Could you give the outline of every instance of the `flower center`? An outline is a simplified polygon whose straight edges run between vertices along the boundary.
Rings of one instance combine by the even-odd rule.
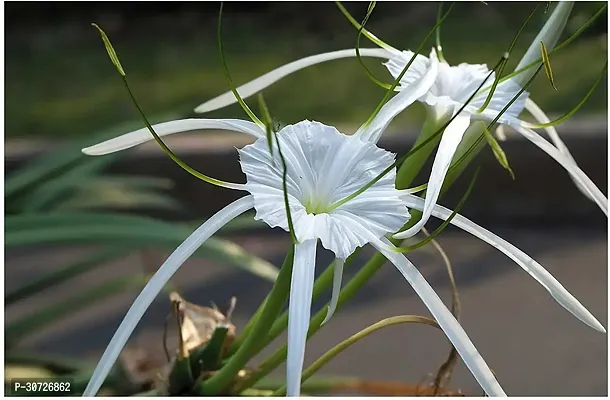
[[[326,213],[329,205],[328,202],[318,198],[310,198],[303,202],[303,206],[305,207],[305,211],[309,214],[313,214],[314,215]]]

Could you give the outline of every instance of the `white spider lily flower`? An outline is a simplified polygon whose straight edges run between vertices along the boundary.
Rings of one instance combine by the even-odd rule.
[[[283,128],[276,134],[287,165],[287,191],[294,229],[298,242],[295,247],[289,306],[287,374],[287,395],[298,396],[311,308],[317,242],[334,253],[339,265],[358,247],[370,244],[382,251],[405,277],[430,311],[486,393],[493,396],[505,395],[493,374],[460,325],[429,284],[404,255],[393,251],[384,236],[395,232],[409,220],[409,212],[395,185],[395,168],[363,193],[339,206],[333,206],[371,181],[395,161],[394,155],[376,146],[375,141],[361,138],[379,136],[376,132],[395,115],[393,104],[387,104],[370,125],[373,134],[362,128],[357,135],[344,135],[332,127],[316,122],[304,121]],[[146,310],[174,273],[207,239],[238,215],[252,208],[256,210],[256,218],[264,221],[270,226],[288,230],[283,188],[283,169],[278,147],[271,153],[263,130],[254,123],[232,120],[178,120],[155,125],[164,135],[209,127],[240,131],[255,137],[256,141],[239,150],[241,166],[248,183],[228,187],[245,190],[250,193],[221,210],[205,222],[174,251],[150,280],[131,306],[104,353],[85,391],[85,396],[96,393]],[[82,150],[86,154],[99,155],[134,146],[152,138],[147,129],[142,129]],[[335,309],[341,274],[336,274],[331,310]],[[408,96],[407,91],[398,95]]]
[[[483,84],[491,85],[496,75],[484,65],[475,65],[463,63],[453,67],[442,61],[437,67],[434,59],[428,61],[430,67],[438,70],[437,79],[428,92],[418,100],[426,105],[429,111],[437,120],[437,126],[442,126],[463,107],[463,111],[446,127],[439,144],[428,183],[426,202],[421,220],[412,227],[394,236],[396,238],[408,238],[418,233],[428,220],[437,201],[447,172],[451,163],[459,154],[458,147],[472,122],[478,120],[488,123],[494,120],[508,103],[519,94],[517,98],[500,117],[497,122],[513,128],[552,157],[570,173],[572,177],[589,196],[596,202],[607,216],[607,199],[604,195],[582,170],[574,163],[573,158],[564,154],[528,127],[529,126],[517,117],[524,108],[528,94],[523,91],[520,95],[521,87],[512,79],[505,80],[498,85],[487,107],[481,113],[479,110],[486,100],[488,92],[482,90],[466,105],[468,98]],[[392,76],[397,77],[414,54],[405,50],[385,64]],[[408,88],[412,83],[420,80],[427,70],[410,67],[401,80],[401,89]],[[468,134],[475,139],[481,132],[474,125]],[[466,150],[469,146],[462,146],[462,150]],[[418,55],[422,60],[425,56]]]
[[[484,103],[487,93],[484,89],[446,129],[437,156],[439,156],[433,176],[434,180],[443,179],[456,151],[460,152],[466,150],[468,146],[458,146],[465,134],[472,139],[481,133],[480,128],[465,132],[469,126],[468,121],[479,119],[490,122],[520,90],[522,86],[533,74],[533,68],[530,69],[500,83],[494,92],[491,102],[482,113],[474,112]],[[531,125],[525,124],[517,118],[524,109],[528,110],[537,121],[542,123],[549,122],[543,111],[529,98],[527,92],[523,92],[499,120],[500,127],[504,124],[511,126],[523,135],[523,129],[527,129],[526,137],[539,146],[567,170],[580,191],[596,203],[607,216],[607,198],[578,167],[573,158],[553,127],[545,128],[559,153],[542,143],[538,134],[531,130]],[[449,118],[446,113],[455,112],[473,93],[489,72],[486,65],[459,64],[455,67],[442,62],[432,91],[418,100],[428,105],[428,109],[438,117],[439,121]],[[278,68],[237,88],[242,98],[247,98],[292,73],[315,64],[357,55],[355,49],[350,49],[318,54],[300,59]],[[518,65],[517,70],[540,58],[540,41],[544,42],[547,49],[553,49],[564,29],[574,3],[560,1]],[[390,60],[385,64],[395,79],[414,53],[407,51],[401,52],[367,32],[368,36],[382,48],[376,49],[360,49],[360,55],[364,57],[385,58]],[[194,111],[201,113],[212,111],[237,102],[233,92],[227,92],[198,106]],[[425,73],[426,57],[419,54],[401,81],[401,86],[397,90],[407,88],[412,81]],[[419,224],[400,236],[404,237],[416,234],[430,216],[425,217]],[[435,203],[434,194],[429,191],[430,199],[428,209]],[[407,108],[411,103],[407,102],[396,107]],[[497,132],[500,138],[504,137],[502,128]],[[491,75],[488,86],[494,81],[495,75]]]

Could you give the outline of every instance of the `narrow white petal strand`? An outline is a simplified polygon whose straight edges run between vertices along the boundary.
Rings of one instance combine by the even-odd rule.
[[[428,67],[425,73],[419,78],[410,84],[401,88],[400,92],[385,104],[370,124],[361,126],[354,135],[362,140],[377,143],[388,126],[395,117],[427,93],[434,83],[437,77],[438,69],[438,61],[435,55],[431,55]]]
[[[544,287],[556,301],[584,323],[601,332],[605,332],[604,328],[590,312],[573,296],[541,265],[525,253],[513,245],[489,231],[483,228],[458,213],[451,221],[452,224],[475,236],[496,248],[515,262]],[[424,206],[424,200],[414,195],[405,194],[401,197],[409,208],[422,210]],[[452,213],[451,210],[437,204],[433,210],[433,215],[443,220],[447,220]]]
[[[244,212],[252,208],[254,204],[253,197],[249,195],[232,203],[218,212],[204,223],[187,238],[169,257],[149,281],[135,300],[128,311],[103,354],[83,394],[85,397],[94,396],[100,388],[127,341],[147,309],[164,286],[179,268],[205,241],[230,221]]]
[[[410,284],[434,317],[460,355],[466,365],[485,392],[490,396],[506,396],[491,370],[477,350],[462,327],[429,284],[410,261],[402,254],[389,250],[393,246],[385,237],[371,242],[388,260],[392,262]]]
[[[332,292],[330,303],[328,307],[327,313],[321,325],[326,324],[331,318],[336,310],[337,305],[341,288],[344,265],[344,260],[336,258],[335,262],[334,269]]]
[[[564,168],[568,171],[575,182],[577,182],[580,186],[600,208],[607,217],[608,214],[608,202],[607,198],[582,170],[576,165],[571,157],[565,155],[534,131],[518,123],[510,125],[517,131],[548,154]]]
[[[212,129],[235,131],[244,133],[257,138],[265,137],[265,134],[259,126],[251,122],[235,119],[182,119],[151,125],[159,137],[161,137],[172,134],[195,130]],[[81,151],[88,155],[102,155],[111,153],[126,149],[155,139],[152,134],[147,128],[142,128],[84,149]]]
[[[351,57],[355,57],[356,53],[355,49],[345,49],[306,57],[289,63],[267,73],[243,85],[239,86],[236,90],[243,99],[247,98],[278,81],[288,75],[310,66],[333,60]],[[225,93],[201,104],[195,110],[196,113],[206,113],[238,102],[231,90]],[[376,48],[359,49],[361,56],[388,59],[392,57],[392,53],[384,49]]]
[[[555,127],[552,126],[544,128],[552,141],[559,151],[576,164],[576,162],[567,147],[561,139],[556,131]],[[544,124],[550,122],[549,118],[539,106],[532,100],[528,98],[525,102],[525,108],[539,123]],[[583,186],[573,178],[572,178],[579,190],[588,197],[593,200],[591,196]]]
[[[301,375],[303,368],[305,349],[311,311],[313,285],[314,281],[317,239],[305,241],[295,246],[293,269],[290,289],[288,335],[288,343],[286,383],[288,396],[300,396]]]
[[[470,119],[468,115],[458,115],[447,127],[443,133],[433,165],[427,188],[424,207],[422,217],[415,225],[408,229],[393,236],[399,239],[403,239],[411,237],[418,233],[427,222],[431,215],[433,208],[437,201],[449,166],[458,146],[462,139],[464,134],[470,123]]]

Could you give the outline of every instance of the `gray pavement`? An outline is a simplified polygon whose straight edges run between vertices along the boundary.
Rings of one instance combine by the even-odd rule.
[[[607,336],[588,328],[555,303],[541,287],[514,263],[493,248],[464,233],[451,229],[441,234],[440,241],[452,261],[462,301],[462,321],[472,340],[494,370],[509,395],[538,395],[607,396]],[[556,228],[551,231],[535,230],[491,229],[541,262],[607,327],[607,233],[602,230]],[[339,356],[324,368],[321,373],[417,383],[434,371],[446,357],[448,345],[441,333],[428,326],[394,326],[375,333]],[[330,347],[368,325],[386,317],[402,314],[429,315],[410,287],[389,263],[382,269],[334,319],[311,340],[307,348],[306,363],[310,363]],[[85,357],[95,362],[136,294],[132,291],[115,297],[75,314],[24,340],[20,345],[53,353]],[[244,325],[270,287],[270,283],[233,268],[200,259],[192,259],[177,274],[173,282],[188,301],[204,305],[212,301],[222,305],[234,294],[238,299],[234,320],[239,329]],[[7,309],[6,322],[49,303],[71,295],[109,278],[143,270],[141,257],[134,255],[91,272],[49,292]],[[6,288],[9,292],[40,271],[62,263],[91,249],[79,248],[24,249],[6,254]],[[289,242],[285,233],[261,234],[230,237],[246,249],[279,265]],[[430,245],[411,254],[411,259],[446,301],[450,302],[450,292],[442,261]],[[146,315],[138,330],[159,338],[169,304],[167,297],[158,298]],[[465,367],[459,364],[451,386],[478,396],[481,392]],[[166,253],[155,251],[146,268],[151,268],[163,261]],[[318,257],[319,271],[331,260],[330,254],[323,250]],[[330,293],[313,305],[316,310],[323,306]],[[371,253],[367,248],[360,260],[365,261]],[[356,268],[346,270],[346,281]],[[282,337],[273,344],[282,345],[286,337]],[[284,370],[281,366],[274,374],[281,376]],[[266,350],[258,358],[270,353]]]

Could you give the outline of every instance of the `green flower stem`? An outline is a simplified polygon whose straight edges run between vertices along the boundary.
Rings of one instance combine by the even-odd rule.
[[[386,260],[382,254],[376,253],[371,259],[349,282],[341,291],[338,299],[337,310],[348,300],[379,270]],[[250,387],[283,363],[287,355],[287,345],[284,345],[271,356],[265,360],[240,384],[239,389],[244,389]],[[308,333],[308,339],[312,336],[319,330],[327,312],[326,307],[317,313],[311,320]],[[398,240],[392,240],[396,244]]]
[[[434,149],[438,144],[442,137],[442,133],[422,147],[419,151],[415,152],[404,161],[397,172],[396,181],[396,185],[397,189],[407,189],[416,177]],[[422,129],[421,133],[414,144],[413,148],[416,148],[431,137],[446,121],[440,120],[431,110],[427,110],[427,116]]]
[[[467,149],[474,145],[477,146],[469,153],[454,167],[449,169],[441,189],[441,196],[445,193],[463,172],[472,161],[488,143],[487,141],[483,140],[476,142],[479,138],[484,136],[484,132],[482,128],[476,128],[481,130],[480,135],[472,136],[475,139],[465,141],[461,144]],[[454,160],[459,160],[459,150],[454,157]]]
[[[317,279],[314,284],[312,299],[316,299],[332,284],[334,271],[335,262],[332,262]],[[286,329],[288,322],[288,311],[285,311],[274,323],[264,344],[265,346],[275,339],[278,336]],[[362,248],[357,248],[347,260],[344,265],[344,268],[353,261],[361,249]]]
[[[312,297],[313,300],[317,299],[332,283],[335,263],[332,262],[315,281]],[[247,324],[238,338],[233,344],[229,350],[229,354],[233,354],[241,345],[252,329],[264,307],[267,300],[266,298],[259,308],[251,319]],[[274,323],[266,339],[261,347],[261,349],[276,338],[278,336],[286,329],[288,321],[288,311],[284,311]],[[344,268],[350,264],[360,251],[362,248],[357,248],[351,256],[345,261]]]
[[[301,382],[303,382],[309,379],[325,365],[334,358],[351,346],[376,331],[389,326],[406,323],[415,323],[424,324],[441,329],[437,322],[431,318],[414,315],[402,315],[393,317],[387,318],[369,326],[353,335],[332,348],[324,354],[308,367],[302,374]],[[286,392],[286,385],[273,392],[273,396],[285,396]]]
[[[253,355],[260,349],[262,341],[267,337],[270,328],[273,322],[279,315],[289,295],[291,275],[293,266],[294,245],[287,254],[278,276],[259,316],[243,343],[235,353],[220,370],[207,380],[198,385],[197,390],[199,394],[206,395],[218,395],[229,386]]]

